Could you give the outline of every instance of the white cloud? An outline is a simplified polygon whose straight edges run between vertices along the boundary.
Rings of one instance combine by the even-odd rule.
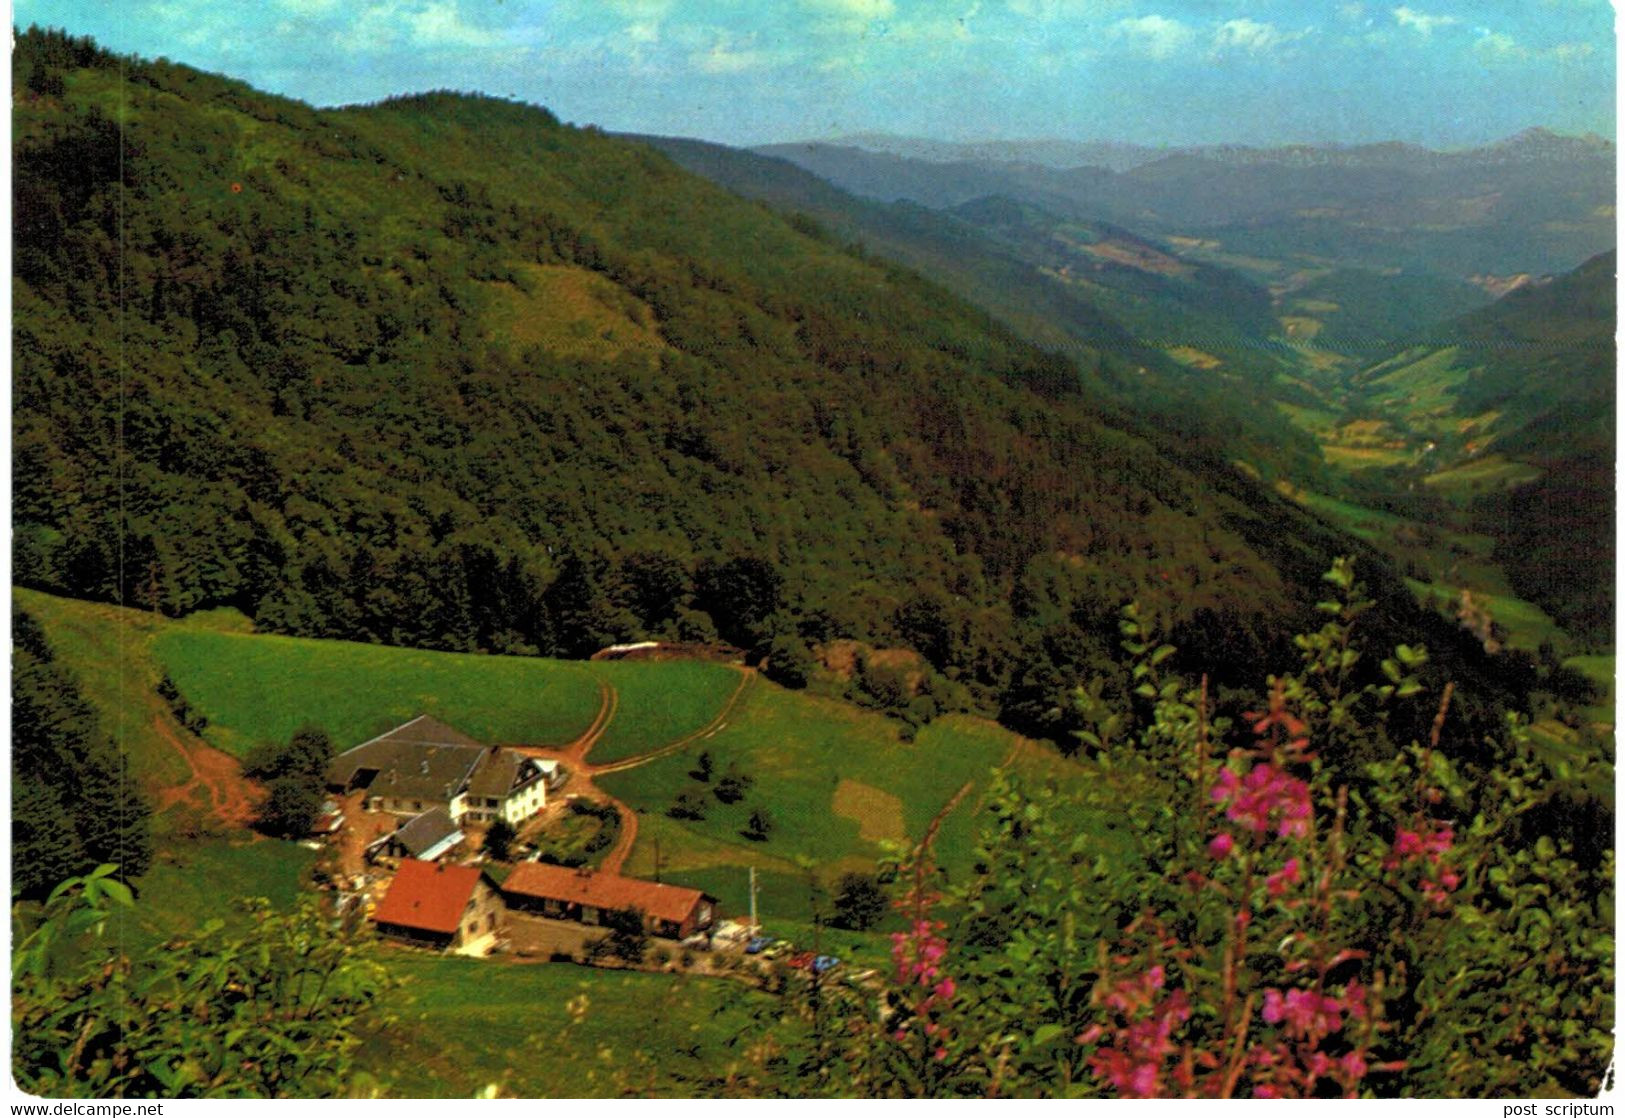
[[[896,10],[894,0],[801,0],[802,6],[812,12],[845,20],[865,22],[893,17]]]
[[[1123,8],[1128,0],[1006,0],[1007,8],[1017,15],[1030,19],[1045,22],[1067,17],[1078,18],[1097,16]]]
[[[1394,8],[1392,14],[1397,25],[1414,29],[1423,36],[1430,36],[1435,29],[1455,24],[1460,21],[1454,16],[1430,15],[1405,6]]]
[[[1596,49],[1592,43],[1560,43],[1539,53],[1543,56],[1560,61],[1569,61],[1592,56]]]
[[[775,64],[776,59],[770,52],[757,48],[754,36],[735,38],[720,35],[710,48],[695,51],[689,55],[690,64],[700,72],[713,75],[735,74],[767,68]]]
[[[412,39],[416,45],[426,47],[452,47],[473,48],[494,46],[501,40],[499,35],[464,22],[453,0],[438,0],[406,17],[412,32]]]
[[[1511,36],[1483,28],[1477,28],[1478,39],[1474,47],[1481,57],[1491,60],[1502,60],[1521,57],[1527,53]]]
[[[1493,63],[1539,60],[1569,62],[1588,57],[1596,50],[1591,43],[1562,43],[1543,48],[1531,48],[1519,43],[1509,35],[1478,26],[1474,30],[1478,37],[1473,49],[1482,62]]]
[[[1152,59],[1166,59],[1177,53],[1192,42],[1195,37],[1194,30],[1177,20],[1155,14],[1119,20],[1111,29],[1118,37],[1126,40],[1139,52]]]
[[[1267,54],[1307,37],[1309,31],[1285,32],[1271,24],[1258,22],[1247,18],[1236,18],[1221,24],[1215,33],[1212,46],[1212,54],[1238,53]]]

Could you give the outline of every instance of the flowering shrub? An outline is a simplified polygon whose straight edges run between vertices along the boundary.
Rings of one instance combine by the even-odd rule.
[[[1133,657],[1133,710],[1108,710],[1098,683],[1080,691],[1086,754],[1073,781],[1028,785],[1004,770],[992,777],[973,876],[949,889],[935,890],[925,841],[900,875],[909,924],[892,938],[895,972],[877,1004],[861,995],[821,1001],[820,1056],[799,1065],[843,1072],[776,1084],[788,1094],[1194,1097],[1463,1096],[1595,1092],[1612,1050],[1612,858],[1584,868],[1561,842],[1530,832],[1539,808],[1563,787],[1527,749],[1520,721],[1509,723],[1507,740],[1467,761],[1448,734],[1452,687],[1427,695],[1425,650],[1402,646],[1366,674],[1351,629],[1366,607],[1347,562],[1327,575],[1337,592],[1320,631],[1299,638],[1299,670],[1270,679],[1263,703],[1213,699],[1205,685],[1163,675],[1172,649],[1155,643],[1132,608],[1123,615],[1124,646]],[[1426,740],[1395,743],[1387,735],[1395,704],[1420,701],[1434,708]]]

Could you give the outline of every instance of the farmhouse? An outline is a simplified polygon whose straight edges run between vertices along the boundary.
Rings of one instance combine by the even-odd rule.
[[[381,934],[412,943],[447,949],[476,950],[495,936],[503,913],[503,900],[489,877],[479,868],[409,860],[403,862],[372,918]]]
[[[710,927],[716,918],[716,899],[695,889],[645,881],[587,870],[529,862],[516,866],[501,886],[509,907],[589,924],[602,924],[605,913],[636,908],[644,914],[647,930],[654,935],[680,939]]]
[[[471,772],[463,797],[465,818],[478,822],[493,822],[499,818],[515,825],[535,814],[545,806],[549,772],[542,765],[549,764],[555,772],[557,763],[545,763],[496,746],[483,753]]]
[[[400,825],[394,832],[379,839],[367,847],[366,854],[369,862],[383,856],[432,862],[457,846],[464,838],[464,834],[444,808],[434,807]]]
[[[432,808],[442,808],[452,821],[493,822],[500,817],[515,825],[544,808],[547,793],[563,773],[555,763],[539,761],[497,746],[488,747],[435,718],[422,715],[335,757],[328,772],[329,788],[340,793],[365,790],[365,809],[415,817]]]

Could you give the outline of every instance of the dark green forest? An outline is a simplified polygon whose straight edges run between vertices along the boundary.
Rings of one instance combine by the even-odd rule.
[[[103,730],[73,675],[57,662],[43,631],[35,619],[14,607],[12,614],[12,734],[11,743],[13,870],[13,894],[43,896],[62,880],[105,863],[118,864],[128,878],[141,874],[151,862],[153,845],[149,822],[150,808],[127,759]]]
[[[1244,669],[1311,615],[1317,576],[1340,551],[1361,551],[1385,632],[1425,635],[1443,670],[1517,694],[1523,667],[1478,656],[1471,638],[1417,607],[1389,566],[1237,472],[1216,449],[1129,425],[1069,359],[1036,348],[939,287],[689,175],[649,148],[560,124],[544,110],[480,96],[436,93],[324,112],[169,62],[113,57],[84,40],[32,29],[20,36],[15,64],[15,573],[20,584],[175,614],[235,605],[268,631],[437,648],[584,655],[613,640],[650,636],[724,640],[754,652],[844,638],[913,645],[931,659],[939,705],[978,707],[1032,732],[1064,737],[1068,689],[1117,656],[1117,608],[1136,599],[1192,661]],[[1120,364],[1105,342],[1091,360]]]

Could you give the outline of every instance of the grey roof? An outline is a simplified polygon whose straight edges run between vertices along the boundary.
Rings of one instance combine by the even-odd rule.
[[[398,843],[406,849],[411,857],[420,858],[437,846],[453,838],[460,840],[463,834],[444,808],[434,807],[414,817],[399,827],[387,841]]]
[[[494,747],[484,753],[469,778],[468,796],[506,799],[521,783],[543,774],[543,770],[528,758],[511,750]]]
[[[448,801],[461,789],[485,750],[480,743],[431,716],[421,716],[334,757],[329,773],[332,784],[347,785],[359,770],[372,769],[377,773],[368,788],[369,794],[400,798]]]

